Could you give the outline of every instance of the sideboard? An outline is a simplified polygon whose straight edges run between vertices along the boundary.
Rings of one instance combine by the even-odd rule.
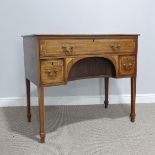
[[[29,123],[31,120],[31,115],[30,92],[30,81],[34,83],[38,88],[38,101],[39,109],[40,131],[40,142],[43,143],[45,142],[45,117],[44,94],[44,87],[50,86],[61,85],[65,85],[68,81],[89,78],[93,78],[104,77],[105,85],[104,84],[105,92],[105,97],[104,104],[106,109],[108,106],[108,93],[109,79],[110,77],[117,78],[131,78],[131,111],[130,115],[131,119],[131,122],[134,122],[136,114],[135,111],[136,87],[137,60],[138,35],[133,34],[125,35],[112,35],[31,35],[23,36],[24,57],[25,69],[26,86],[27,102],[27,116]]]

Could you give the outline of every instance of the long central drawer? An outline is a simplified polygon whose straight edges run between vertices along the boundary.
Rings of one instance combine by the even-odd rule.
[[[40,46],[39,48],[41,57],[48,56],[57,56],[74,55],[93,54],[108,53],[113,52],[111,53],[122,52],[135,52],[136,50],[136,41],[133,39],[43,39],[41,40],[40,41]]]

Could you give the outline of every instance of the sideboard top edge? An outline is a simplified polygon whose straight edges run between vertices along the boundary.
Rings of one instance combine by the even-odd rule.
[[[140,34],[32,34],[30,35],[22,35],[22,37],[33,37],[42,38],[46,37],[53,38],[91,38],[95,37],[97,38],[112,37],[116,36],[114,37],[124,37],[128,36],[132,37],[133,35],[133,37],[138,36],[140,36]]]

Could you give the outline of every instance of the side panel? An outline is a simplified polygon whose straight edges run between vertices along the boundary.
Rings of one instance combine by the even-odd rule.
[[[40,67],[39,60],[38,43],[36,38],[34,37],[23,37],[23,42],[24,52],[24,56],[25,72],[25,77],[27,78],[35,84],[38,85],[40,84],[40,69],[39,69]]]

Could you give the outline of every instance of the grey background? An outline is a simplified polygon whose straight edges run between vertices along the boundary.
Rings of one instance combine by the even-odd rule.
[[[119,0],[115,1],[111,0],[57,0],[16,0],[12,1],[8,0],[0,0],[0,73],[0,98],[15,97],[21,97],[25,96],[24,66],[22,40],[21,35],[30,34],[40,34],[44,33],[57,34],[112,34],[123,33],[127,34],[131,33],[142,34],[139,38],[138,66],[137,85],[137,94],[155,94],[155,73],[153,69],[155,66],[155,31],[154,33],[155,21],[152,19],[155,12],[154,8],[155,2],[150,0],[125,0],[127,1]],[[90,79],[88,80],[84,80],[71,82],[64,86],[48,88],[46,90],[46,95],[51,96],[85,96],[98,95],[105,90],[103,90],[103,79]],[[110,79],[110,94],[122,95],[122,94],[130,94],[130,79],[118,79],[120,80]],[[32,94],[36,96],[36,87],[32,86]]]

